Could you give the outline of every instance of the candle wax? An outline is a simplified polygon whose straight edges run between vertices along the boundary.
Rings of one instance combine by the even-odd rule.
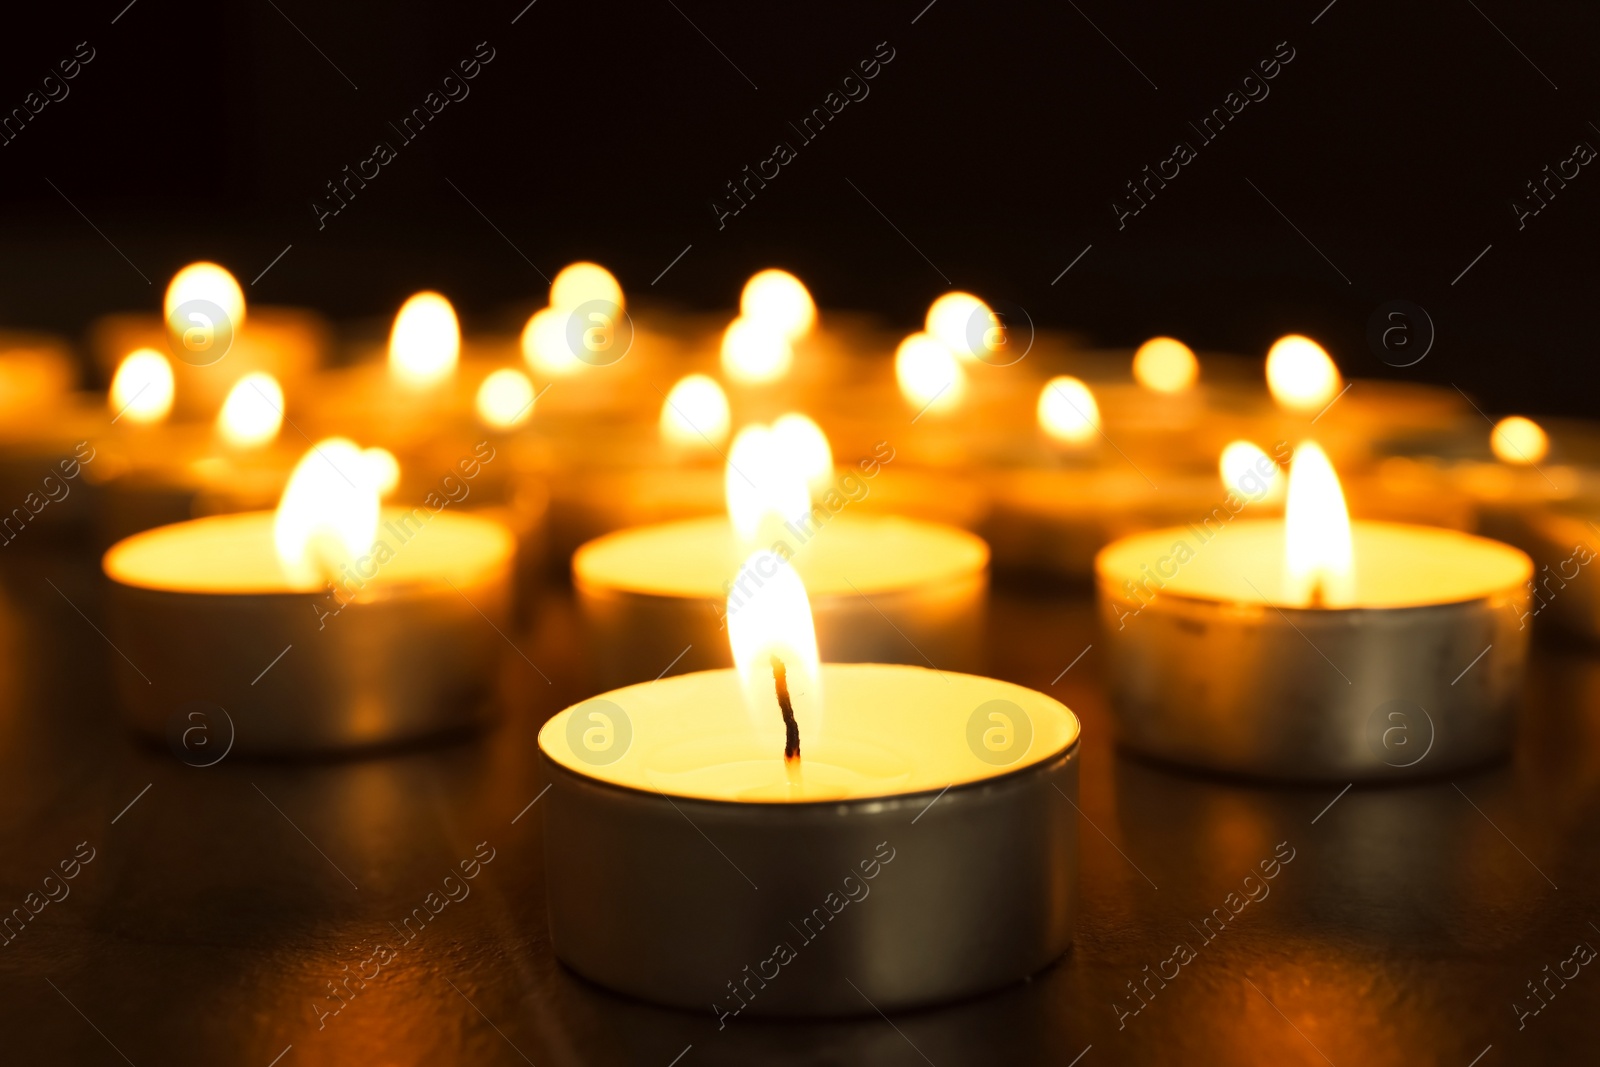
[[[253,512],[203,518],[146,531],[118,543],[105,555],[105,572],[118,583],[142,588],[204,594],[253,594],[304,591],[305,587],[292,582],[280,564],[273,541],[273,512]],[[459,585],[471,583],[506,564],[514,549],[511,533],[498,523],[464,514],[431,514],[425,506],[413,509],[383,508],[374,543],[387,546],[387,554],[378,551],[353,561],[354,583],[366,595],[382,596],[382,589],[447,580]]]
[[[623,688],[557,714],[540,730],[539,743],[545,755],[573,772],[625,788],[684,797],[735,802],[796,803],[882,797],[930,791],[1003,775],[1046,761],[1077,742],[1078,720],[1065,706],[1047,696],[1008,682],[903,665],[827,664],[821,668],[822,723],[802,738],[798,773],[792,775],[782,756],[783,732],[777,701],[750,710],[739,676],[732,670],[703,671]],[[589,728],[609,730],[608,744],[627,731],[627,749],[609,763],[597,763],[581,746]],[[1003,765],[982,758],[985,730],[1000,729],[999,741],[1018,746]],[[1003,720],[976,712],[993,700]]]
[[[830,520],[819,531],[814,524],[780,529],[778,536],[792,555],[791,561],[811,596],[867,595],[955,581],[983,572],[988,560],[988,547],[975,535],[956,529],[902,517],[839,516]],[[620,531],[597,539],[581,548],[572,561],[575,578],[581,586],[617,588],[660,596],[685,597],[721,597],[751,550],[759,546],[742,544],[725,517],[715,516]]]
[[[1113,593],[1126,596],[1123,580],[1132,580],[1136,596],[1179,596],[1207,600],[1289,607],[1308,606],[1286,590],[1284,521],[1237,519],[1220,528],[1189,525],[1134,535],[1105,548],[1098,557],[1097,569],[1103,580],[1113,581]],[[1357,520],[1352,526],[1353,584],[1348,606],[1359,608],[1399,608],[1470,601],[1520,585],[1531,576],[1531,564],[1525,553],[1502,543],[1446,529]]]

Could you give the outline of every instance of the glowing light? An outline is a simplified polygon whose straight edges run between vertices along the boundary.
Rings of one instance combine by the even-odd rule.
[[[1548,451],[1549,443],[1547,433],[1535,422],[1522,416],[1509,416],[1496,423],[1491,433],[1490,442],[1494,455],[1506,464],[1531,465],[1537,463],[1545,457]]]
[[[591,301],[602,300],[609,302],[619,311],[624,307],[624,296],[622,288],[613,275],[605,268],[592,262],[580,261],[564,267],[553,280],[550,290],[550,307],[558,309],[573,309]]]
[[[175,387],[173,369],[167,357],[154,349],[144,348],[133,352],[123,359],[112,380],[108,401],[115,418],[125,418],[134,424],[149,425],[159,423],[165,419],[173,406]]]
[[[1067,444],[1080,445],[1092,440],[1098,435],[1100,423],[1099,409],[1094,397],[1087,385],[1077,378],[1069,376],[1059,376],[1050,380],[1041,391],[1037,406],[1037,418],[1042,429],[1053,439]]]
[[[950,349],[927,333],[916,333],[905,338],[897,348],[895,358],[895,373],[900,390],[909,403],[921,411],[945,412],[957,407],[965,390],[966,374]]]
[[[526,323],[520,338],[520,345],[524,360],[530,369],[538,376],[546,378],[557,377],[568,377],[581,371],[585,364],[577,358],[568,342],[566,328],[570,312],[550,307],[535,312]]]
[[[506,430],[526,422],[533,415],[535,392],[532,381],[523,372],[510,368],[503,368],[494,371],[485,378],[476,395],[475,407],[479,418],[486,426],[499,430]]]
[[[370,447],[363,450],[361,454],[365,478],[381,498],[387,498],[399,485],[401,470],[397,458],[386,449],[379,447]]]
[[[777,331],[790,341],[800,338],[811,330],[816,320],[816,308],[813,300],[803,283],[794,275],[780,269],[767,269],[754,274],[745,285],[741,295],[740,308],[741,317],[758,322]]]
[[[270,374],[258,372],[244,375],[228,393],[217,419],[218,432],[227,444],[236,448],[255,448],[269,443],[277,437],[282,425],[284,409],[284,394],[276,379]]]
[[[1285,482],[1277,465],[1267,453],[1252,442],[1240,440],[1229,443],[1222,451],[1219,461],[1219,469],[1224,486],[1247,503],[1275,502],[1284,496]]]
[[[368,468],[360,447],[346,438],[329,438],[317,444],[297,463],[280,501],[274,520],[274,545],[286,576],[298,588],[313,588],[338,578],[338,570],[369,550],[375,538],[379,520],[379,494],[366,476]]]
[[[391,374],[407,387],[419,390],[433,387],[453,377],[459,360],[460,332],[456,315],[448,299],[435,292],[421,292],[410,297],[401,308],[394,321],[389,343],[389,366]]]
[[[1299,335],[1287,335],[1274,343],[1267,356],[1266,373],[1270,392],[1280,406],[1297,411],[1317,412],[1335,397],[1342,387],[1342,379],[1336,366],[1325,350],[1314,341]]]
[[[793,354],[788,338],[776,327],[764,321],[741,317],[736,319],[726,328],[721,345],[721,362],[724,372],[737,381],[749,384],[762,384],[776,381],[786,376],[792,366]]]
[[[166,290],[163,303],[163,318],[170,319],[176,309],[189,301],[204,300],[219,307],[230,321],[233,329],[237,331],[244,321],[246,309],[242,289],[231,273],[218,264],[203,261],[188,265],[174,275]]]
[[[771,429],[775,447],[780,455],[808,484],[813,494],[823,494],[831,483],[833,475],[833,458],[827,436],[815,422],[803,414],[789,413],[776,420]]]
[[[1289,473],[1285,519],[1285,561],[1287,594],[1300,604],[1336,607],[1350,603],[1354,568],[1350,520],[1340,482],[1326,454],[1315,443],[1307,441],[1296,448]]]
[[[722,387],[711,377],[701,374],[691,374],[677,382],[667,396],[661,409],[660,430],[663,440],[671,445],[695,448],[713,448],[726,440],[730,427],[730,408]]]
[[[805,479],[780,450],[771,430],[759,423],[742,429],[735,437],[729,450],[725,476],[725,499],[731,523],[737,535],[747,544],[770,543],[778,538],[783,523],[797,521],[809,515],[811,504]]]
[[[972,294],[956,291],[942,295],[931,303],[925,318],[924,330],[961,359],[975,359],[999,346],[987,342],[991,329],[998,325],[998,321],[985,303]]]
[[[1137,382],[1147,389],[1166,394],[1176,394],[1188,390],[1198,377],[1199,369],[1198,361],[1191,349],[1180,341],[1166,337],[1155,337],[1143,343],[1133,356],[1133,373]]]
[[[773,657],[782,661],[802,742],[815,739],[821,716],[820,658],[809,599],[799,577],[787,562],[768,550],[759,550],[747,558],[731,587],[727,605],[727,620],[731,653],[745,691],[747,704],[758,732],[780,751],[784,727],[775,694]]]

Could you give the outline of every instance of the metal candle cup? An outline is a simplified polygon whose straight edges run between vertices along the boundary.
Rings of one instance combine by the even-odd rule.
[[[827,709],[822,738],[802,739],[801,791],[786,798],[782,748],[755,751],[739,739],[752,734],[739,678],[732,669],[677,676],[612,692],[554,716],[540,732],[541,765],[550,790],[543,802],[551,935],[557,957],[576,972],[611,989],[664,1004],[730,1015],[845,1015],[904,1009],[973,995],[1021,980],[1052,962],[1069,946],[1076,899],[1078,721],[1051,698],[1008,683],[905,666],[834,664],[820,671]],[[986,747],[985,730],[996,729],[992,708],[1003,708],[1004,745]]]
[[[374,554],[353,564],[359,577],[341,590],[296,588],[283,576],[273,550],[273,513],[257,512],[201,519],[150,530],[121,541],[107,552],[109,636],[119,654],[112,656],[122,708],[131,725],[148,735],[166,736],[189,702],[202,701],[224,709],[234,728],[233,752],[291,754],[350,749],[409,741],[482,723],[500,649],[488,626],[503,624],[509,610],[512,537],[500,524],[467,515],[432,514],[420,509],[384,509]]]
[[[810,598],[823,660],[930,663],[941,669],[977,669],[987,585],[988,547],[979,537],[953,527],[897,517],[839,515],[821,527],[783,533]],[[724,516],[714,516],[625,530],[590,541],[573,556],[573,576],[603,685],[619,685],[654,678],[668,666],[681,672],[730,664],[722,613],[745,553]]]
[[[1180,527],[1135,535],[1102,549],[1096,562],[1099,607],[1110,658],[1110,688],[1119,741],[1131,750],[1196,768],[1255,777],[1300,780],[1395,779],[1439,774],[1502,758],[1510,747],[1528,636],[1520,623],[1531,564],[1526,554],[1508,545],[1447,530],[1373,522],[1352,523],[1355,583],[1351,607],[1311,607],[1283,595],[1284,522],[1242,519],[1211,533]]]

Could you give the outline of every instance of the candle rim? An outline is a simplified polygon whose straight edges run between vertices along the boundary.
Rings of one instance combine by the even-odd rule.
[[[869,795],[795,800],[763,797],[727,798],[668,791],[652,783],[649,788],[582,770],[553,750],[547,739],[564,736],[567,720],[573,712],[597,700],[613,701],[621,694],[647,691],[659,684],[683,685],[683,680],[719,675],[730,677],[736,690],[740,683],[736,668],[713,668],[635,684],[590,696],[555,713],[538,729],[537,744],[542,759],[581,780],[642,796],[661,796],[672,800],[760,808],[807,808],[880,805],[889,802],[987,787],[1029,772],[1045,772],[1076,756],[1082,747],[1083,724],[1077,713],[1058,699],[1018,683],[962,672],[943,671],[907,664],[857,663],[822,663],[821,675],[835,675],[825,683],[832,689],[841,684],[840,675],[866,671],[883,671],[904,675],[940,675],[983,683],[998,696],[1022,692],[1044,707],[1059,711],[1066,721],[1066,739],[1033,758],[1022,756],[1014,766],[992,766],[993,772],[955,781]]]
[[[960,549],[959,558],[910,582],[888,583],[867,570],[849,580],[855,583],[814,588],[807,575],[804,545],[796,557],[798,570],[807,582],[807,593],[814,599],[860,595],[895,595],[927,586],[945,587],[987,577],[992,555],[988,542],[972,532],[949,524],[893,514],[840,515],[826,525],[861,532],[872,527],[890,532],[899,531],[926,539],[937,535]],[[685,582],[620,582],[608,574],[605,581],[583,571],[598,564],[594,562],[647,534],[678,534],[700,539],[730,531],[726,515],[710,515],[648,524],[612,531],[584,543],[572,554],[571,569],[574,586],[587,593],[660,597],[671,600],[722,599],[727,595],[721,583],[736,576],[746,553],[731,551],[728,568],[715,585],[685,593]],[[817,533],[818,539],[826,539],[826,533]],[[729,543],[737,548],[735,537]]]
[[[1287,598],[1264,593],[1258,596],[1227,596],[1208,591],[1188,591],[1170,586],[1159,588],[1150,601],[1171,600],[1195,604],[1234,605],[1268,608],[1318,618],[1362,612],[1392,612],[1435,609],[1489,601],[1512,590],[1519,590],[1534,575],[1534,565],[1530,554],[1506,542],[1444,527],[1369,519],[1351,519],[1352,531],[1422,531],[1454,541],[1482,546],[1483,551],[1500,551],[1516,558],[1520,574],[1513,580],[1500,583],[1483,582],[1478,593],[1427,600],[1326,606],[1287,602]],[[1130,575],[1109,570],[1112,559],[1135,543],[1170,544],[1172,539],[1191,535],[1190,526],[1174,526],[1142,531],[1118,539],[1098,550],[1094,560],[1094,576],[1106,599],[1124,600],[1123,591],[1114,584]],[[1283,517],[1235,520],[1228,529],[1261,529],[1271,526],[1284,527]],[[1359,575],[1361,564],[1358,551],[1355,566]],[[1355,595],[1359,598],[1363,592],[1358,581]],[[1204,541],[1195,554],[1204,553]]]
[[[120,586],[158,595],[230,598],[326,597],[329,585],[303,588],[293,586],[285,576],[270,584],[242,583],[236,587],[212,587],[158,582],[147,575],[128,574],[127,556],[145,550],[175,530],[197,531],[208,527],[220,531],[236,526],[240,533],[264,534],[261,542],[270,548],[274,511],[248,511],[201,517],[142,530],[116,542],[101,557],[101,570],[107,579]],[[381,601],[410,595],[414,590],[448,579],[475,584],[498,573],[510,571],[516,541],[510,530],[496,520],[480,515],[443,512],[430,516],[429,525],[441,524],[458,532],[470,529],[487,536],[488,551],[482,561],[456,562],[454,568],[433,573],[388,573],[381,570],[362,587],[362,600]],[[391,520],[427,505],[411,507],[385,505],[380,511],[380,520]],[[395,559],[405,559],[403,550],[395,552]]]

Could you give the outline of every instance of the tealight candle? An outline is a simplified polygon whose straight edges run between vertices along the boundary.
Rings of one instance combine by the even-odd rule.
[[[92,513],[89,494],[77,478],[98,455],[93,443],[105,426],[105,418],[92,396],[73,391],[77,374],[67,345],[50,335],[0,332],[0,545],[10,546],[26,527],[37,522],[60,533],[85,523]],[[36,535],[24,542],[43,549],[50,539]]]
[[[588,542],[572,558],[572,573],[582,612],[592,634],[598,675],[610,685],[648,679],[667,669],[692,670],[727,665],[720,607],[753,598],[767,575],[739,572],[739,563],[756,544],[793,560],[816,609],[824,654],[830,660],[916,663],[957,670],[977,667],[987,586],[988,548],[980,538],[963,530],[906,517],[842,513],[852,497],[867,495],[867,483],[852,471],[812,499],[807,483],[824,484],[834,476],[825,440],[807,419],[804,428],[780,419],[778,425],[810,440],[811,469],[796,469],[794,460],[805,452],[775,428],[746,427],[730,449],[725,483],[729,513],[623,529]],[[746,586],[729,589],[737,575]]]
[[[1138,752],[1201,768],[1269,778],[1328,780],[1440,774],[1502,757],[1509,745],[1528,641],[1519,619],[1532,564],[1524,553],[1505,544],[1444,529],[1348,519],[1335,472],[1317,445],[1306,443],[1294,455],[1284,519],[1234,518],[1137,534],[1106,546],[1095,559],[1099,606],[1109,652],[1112,705],[1121,743]]]
[[[677,676],[613,691],[557,714],[540,731],[539,748],[549,796],[543,801],[550,936],[558,958],[588,979],[635,997],[729,1016],[860,1014],[870,1005],[890,1011],[968,996],[1014,982],[1047,965],[1068,947],[1075,908],[1078,722],[1067,708],[1043,695],[1009,683],[903,665],[819,665],[800,579],[771,553],[757,553],[745,566],[767,575],[756,598],[728,615],[736,668]]]
[[[156,387],[167,360],[153,351],[135,354],[120,368],[109,399],[110,406],[119,409],[131,432],[107,444],[110,455],[97,479],[106,484],[99,522],[102,546],[151,527],[207,515],[271,507],[282,492],[298,455],[276,443],[283,423],[285,403],[282,389],[272,375],[257,371],[242,377],[228,394],[211,428],[200,425],[164,426],[149,423],[157,414],[144,400],[171,396]],[[141,354],[153,361],[152,372],[142,375],[132,361]],[[124,400],[130,390],[137,390],[136,400]]]
[[[189,264],[174,275],[165,291],[161,316],[142,312],[108,315],[94,323],[91,345],[101,366],[109,373],[129,352],[146,347],[175,356],[175,416],[181,419],[208,418],[219,408],[229,390],[244,374],[266,372],[292,389],[318,368],[330,344],[327,324],[313,312],[297,307],[247,306],[241,287],[229,271],[211,261]]]
[[[499,653],[498,639],[485,631],[507,617],[513,541],[506,528],[487,519],[425,507],[379,509],[376,474],[362,451],[350,442],[334,438],[315,445],[295,470],[276,512],[250,512],[198,519],[145,531],[119,542],[107,552],[109,636],[119,654],[112,657],[123,709],[135,729],[161,736],[188,701],[203,700],[222,706],[234,723],[236,752],[299,753],[403,742],[481,722]]]

